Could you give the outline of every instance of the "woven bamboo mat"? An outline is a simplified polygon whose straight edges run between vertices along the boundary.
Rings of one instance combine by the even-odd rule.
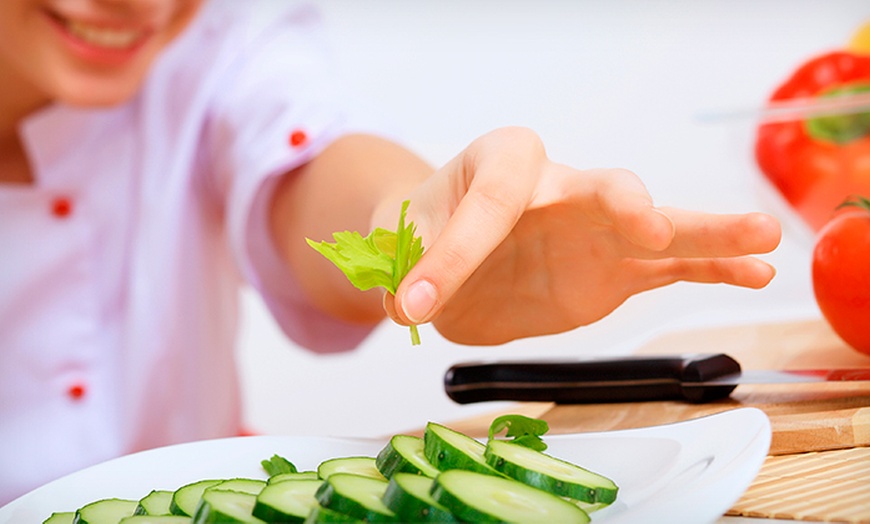
[[[727,514],[734,516],[829,522],[870,523],[870,447],[859,447],[851,449],[773,456],[767,458],[756,479],[743,496]]]

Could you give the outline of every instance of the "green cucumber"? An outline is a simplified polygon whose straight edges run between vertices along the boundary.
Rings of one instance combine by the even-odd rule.
[[[451,470],[441,473],[435,480],[431,495],[434,500],[449,510],[460,520],[470,522],[538,523],[583,524],[590,522],[589,516],[577,506],[558,496],[511,479],[463,470]]]
[[[394,520],[395,514],[383,503],[383,496],[388,485],[388,481],[349,473],[334,473],[325,480],[318,490],[315,496],[321,506],[349,515],[355,518],[371,522],[384,522]]]
[[[171,515],[170,507],[174,491],[162,490],[153,490],[140,500],[136,509],[133,515]]]
[[[360,524],[366,522],[364,521],[342,513],[320,506],[316,506],[308,516],[304,522],[306,524],[348,523],[353,523]]]
[[[611,504],[616,498],[618,488],[613,481],[603,476],[571,463],[521,445],[505,441],[494,440],[489,443],[485,451],[485,456],[489,465],[509,477],[534,487],[565,497],[592,504],[600,503]]]
[[[455,516],[448,510],[433,499],[430,492],[434,482],[433,478],[411,473],[396,472],[392,477],[384,494],[383,500],[386,506],[394,512],[399,522],[458,522]]]
[[[466,435],[439,424],[429,422],[425,428],[424,437],[424,454],[429,463],[441,471],[460,469],[498,476],[503,475],[487,464],[484,455],[486,446],[480,442]]]
[[[285,523],[302,522],[318,504],[315,494],[324,481],[318,479],[299,479],[295,480],[286,480],[269,484],[260,493],[257,497],[255,506],[253,510],[253,515],[267,522],[280,522]]]
[[[267,481],[268,485],[287,480],[316,480],[321,479],[316,471],[304,471],[302,472],[292,472],[277,474],[270,477]]]
[[[320,478],[326,481],[332,475],[336,473],[350,473],[385,481],[386,479],[377,468],[375,457],[367,457],[357,456],[355,457],[345,457],[330,459],[323,462],[318,466],[317,471]]]
[[[262,520],[253,516],[252,512],[256,502],[256,496],[248,493],[226,490],[216,490],[206,489],[202,494],[200,501],[192,520],[192,524],[211,524],[215,523],[228,524],[265,524]]]
[[[174,492],[170,504],[170,512],[175,515],[192,517],[196,511],[198,505],[203,493],[208,488],[223,482],[223,479],[208,479],[190,483],[179,488]]]
[[[103,499],[92,502],[78,509],[73,520],[74,524],[117,524],[120,519],[127,516],[132,516],[138,505],[138,500],[131,500],[115,498]]]
[[[412,473],[434,478],[440,471],[428,461],[425,456],[423,439],[419,437],[406,435],[395,435],[390,440],[388,444],[381,450],[376,458],[376,467],[384,477],[389,479],[397,472]]]
[[[235,491],[255,495],[259,494],[267,485],[266,481],[257,479],[243,478],[234,478],[225,480],[213,486],[206,488],[209,490]]]
[[[42,524],[73,524],[75,517],[75,512],[53,512]]]
[[[188,517],[173,515],[132,515],[134,516],[125,517],[120,520],[118,524],[190,524],[192,520]]]

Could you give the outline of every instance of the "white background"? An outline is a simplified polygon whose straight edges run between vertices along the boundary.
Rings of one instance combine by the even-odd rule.
[[[697,1],[369,1],[344,0],[319,2],[333,44],[351,85],[398,127],[415,150],[436,165],[444,163],[477,136],[502,125],[527,125],[542,135],[552,159],[578,167],[625,167],[641,175],[658,204],[720,212],[765,210],[784,220],[784,243],[766,259],[778,267],[777,279],[765,290],[745,290],[716,285],[678,285],[638,295],[601,322],[564,334],[514,342],[501,347],[474,348],[450,344],[429,327],[421,328],[422,346],[411,347],[407,330],[386,322],[355,351],[335,356],[318,356],[298,348],[282,336],[255,295],[246,294],[240,360],[249,428],[259,433],[364,436],[385,435],[423,426],[429,420],[445,422],[500,408],[501,404],[456,405],[445,396],[441,379],[452,363],[480,359],[542,358],[626,354],[663,332],[696,327],[817,318],[809,274],[812,237],[760,179],[751,157],[752,123],[750,119],[703,119],[707,115],[759,107],[774,87],[807,57],[843,46],[863,21],[870,20],[870,3],[865,0]]]

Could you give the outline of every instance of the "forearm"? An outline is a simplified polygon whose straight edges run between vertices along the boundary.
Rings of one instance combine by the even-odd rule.
[[[372,228],[372,218],[378,206],[396,204],[434,170],[412,153],[391,142],[369,135],[351,135],[339,139],[309,163],[286,175],[276,189],[270,214],[271,232],[280,255],[297,276],[302,288],[316,307],[329,314],[352,322],[373,323],[383,318],[382,293],[376,289],[362,293],[352,286],[340,271],[306,244],[305,237],[316,241],[331,240],[332,232],[350,230],[366,234]]]

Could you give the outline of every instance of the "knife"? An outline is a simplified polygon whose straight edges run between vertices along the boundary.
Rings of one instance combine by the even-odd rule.
[[[742,370],[740,365],[733,357],[721,353],[710,354],[559,361],[518,361],[461,363],[454,365],[445,373],[444,383],[447,396],[459,404],[499,400],[554,402],[564,404],[677,400],[701,403],[726,398],[740,384],[815,383],[849,381],[870,381],[870,369],[748,370]]]

